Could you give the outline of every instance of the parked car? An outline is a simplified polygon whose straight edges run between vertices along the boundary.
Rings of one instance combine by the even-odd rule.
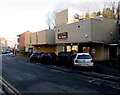
[[[113,67],[120,67],[120,54],[118,55],[114,58],[110,60],[110,65]]]
[[[30,61],[33,62],[40,62],[41,60],[41,55],[44,53],[42,52],[33,52],[30,57]]]
[[[4,50],[3,49],[2,54],[7,54],[12,52],[8,50]]]
[[[93,60],[90,54],[88,53],[77,53],[77,54],[74,60],[74,66],[77,67],[93,67],[94,63],[93,64]]]
[[[58,53],[58,57],[57,61],[58,65],[71,66],[73,65],[73,62],[75,55],[74,55],[69,52],[60,52]]]
[[[41,63],[48,64],[56,64],[57,56],[54,52],[46,52],[42,54],[41,57]]]

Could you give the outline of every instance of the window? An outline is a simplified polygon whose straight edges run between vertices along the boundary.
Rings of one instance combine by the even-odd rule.
[[[85,52],[89,53],[90,51],[90,47],[83,47],[83,52]]]
[[[91,59],[91,56],[87,55],[78,55],[77,59]]]

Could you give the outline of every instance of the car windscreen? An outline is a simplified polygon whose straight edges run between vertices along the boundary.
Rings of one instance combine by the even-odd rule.
[[[40,55],[40,53],[33,53],[32,56],[36,56]]]
[[[91,59],[91,56],[89,55],[79,55],[78,54],[77,59]]]
[[[57,55],[59,56],[69,56],[69,53],[64,53],[62,52]]]
[[[70,55],[66,54],[63,54],[65,53],[58,55],[60,56],[65,56],[63,57],[68,56]]]

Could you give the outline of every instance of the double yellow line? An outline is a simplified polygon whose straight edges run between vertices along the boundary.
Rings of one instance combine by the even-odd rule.
[[[2,85],[5,91],[5,93],[16,95],[22,95],[16,88],[11,85],[4,79],[0,76],[0,80],[2,81]]]

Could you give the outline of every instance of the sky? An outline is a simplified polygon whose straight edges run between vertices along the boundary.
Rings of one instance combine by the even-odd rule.
[[[0,0],[0,36],[5,37],[7,39],[12,41],[12,40],[16,38],[16,35],[18,35],[28,30],[32,32],[34,32],[46,29],[49,27],[47,27],[47,23],[46,21],[47,17],[52,11],[64,8],[71,7],[77,8],[81,10],[81,11],[85,11],[89,9],[91,11],[99,10],[103,8],[103,4],[101,4],[101,2],[105,1],[109,2],[110,1],[119,1],[117,0],[83,0],[85,1],[81,0]],[[90,2],[92,2],[92,7],[90,7]],[[84,2],[88,5],[84,5],[82,4]],[[98,3],[99,1],[100,3]]]

